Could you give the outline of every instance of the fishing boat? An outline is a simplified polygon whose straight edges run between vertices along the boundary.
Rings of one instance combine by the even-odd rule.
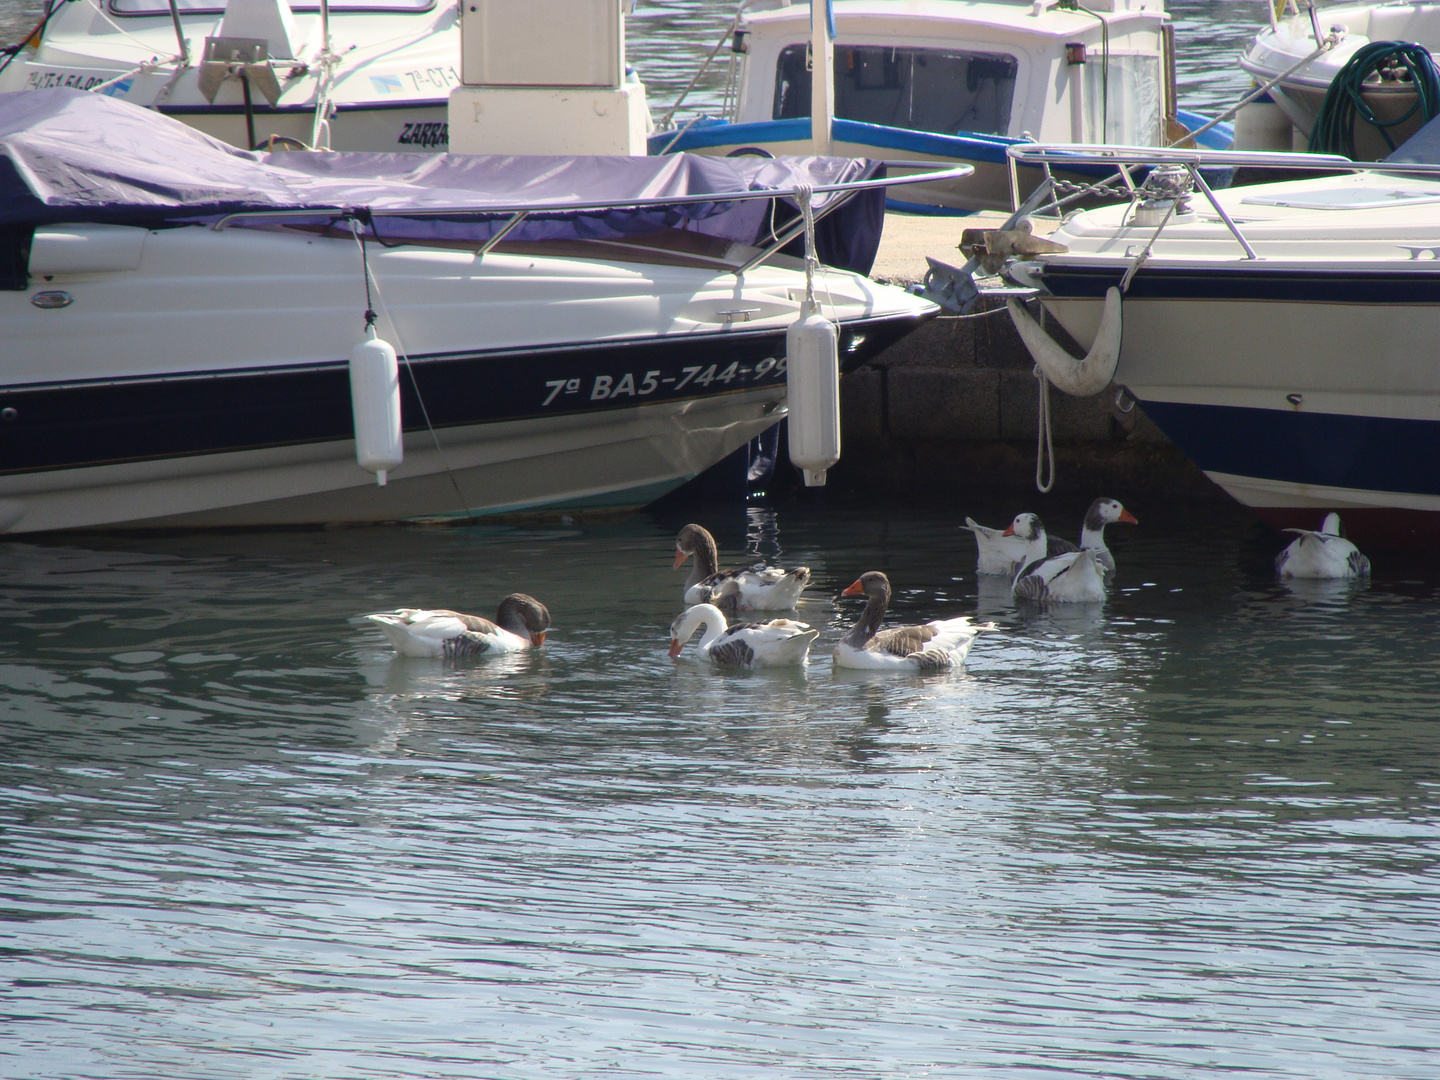
[[[1268,87],[1264,101],[1279,122],[1267,124],[1269,141],[1250,143],[1252,149],[1312,149],[1344,153],[1359,160],[1381,160],[1425,124],[1440,106],[1440,88],[1429,53],[1440,48],[1440,3],[1395,1],[1317,5],[1311,0],[1273,0],[1268,4],[1270,19],[1241,54],[1239,64],[1257,83]],[[1339,137],[1331,128],[1342,123],[1346,133]],[[1320,137],[1311,142],[1319,124]]]
[[[450,0],[172,0],[47,0],[41,21],[25,45],[0,70],[0,91],[74,87],[161,111],[233,145],[249,148],[277,141],[348,151],[444,150],[448,141],[447,113],[450,90],[461,83],[461,43],[458,3]]]
[[[1234,129],[1177,108],[1173,27],[1162,0],[1101,0],[1081,6],[1050,0],[1019,3],[948,0],[833,0],[833,4],[795,5],[785,0],[752,0],[741,5],[727,34],[733,54],[723,114],[675,125],[673,107],[648,142],[652,153],[764,154],[831,153],[889,159],[895,176],[906,172],[896,161],[968,163],[976,172],[961,183],[923,185],[892,194],[891,208],[923,212],[965,212],[1012,207],[1040,181],[1040,170],[1021,169],[1013,189],[1005,149],[1024,140],[1166,146],[1197,132],[1202,146],[1228,147]],[[831,56],[831,63],[811,64],[812,56]],[[1066,174],[1083,183],[1089,172]]]
[[[1276,527],[1314,528],[1328,510],[1339,512],[1356,541],[1378,548],[1433,546],[1440,538],[1440,376],[1432,345],[1440,331],[1440,144],[1440,121],[1435,121],[1385,163],[1361,164],[1330,155],[1107,150],[1108,159],[1154,170],[1128,202],[1075,214],[1048,236],[1049,250],[1011,262],[1005,272],[1019,286],[1032,288],[1044,308],[1088,353],[1082,360],[1065,353],[1013,299],[1011,314],[1042,370],[1076,393],[1116,392],[1134,399],[1174,443],[1224,490]],[[1215,191],[1194,180],[1203,164],[1250,168],[1319,169],[1330,175]],[[1088,154],[1083,147],[1019,147],[1012,152],[1035,163]]]
[[[838,328],[840,367],[855,367],[936,313],[933,304],[864,277],[878,241],[884,186],[872,163],[849,160],[543,157],[240,151],[155,112],[77,90],[0,94],[0,532],[87,528],[306,525],[572,508],[642,506],[686,481],[783,419],[787,406],[787,334],[810,294]],[[814,270],[781,249],[808,234],[831,263]],[[794,203],[797,187],[813,190],[812,216]],[[390,345],[389,373],[371,362]],[[826,226],[843,242],[827,257]]]

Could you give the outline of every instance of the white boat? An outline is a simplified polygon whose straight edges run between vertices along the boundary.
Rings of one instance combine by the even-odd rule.
[[[1440,328],[1440,172],[1434,164],[1366,166],[1320,155],[1185,153],[1110,148],[1109,160],[1163,166],[1129,203],[1087,211],[1067,220],[1048,237],[1059,248],[1010,264],[1011,280],[1036,288],[1044,308],[1089,352],[1083,365],[1033,334],[1039,327],[1011,309],[1043,371],[1093,376],[1078,392],[1095,393],[1112,377],[1179,448],[1224,490],[1276,527],[1316,528],[1327,510],[1339,512],[1355,539],[1376,548],[1433,545],[1440,537],[1440,372],[1434,347]],[[1199,164],[1344,170],[1334,175],[1218,191],[1184,188]],[[1440,127],[1431,124],[1404,150],[1415,161],[1440,162]],[[1015,150],[1035,162],[1088,153],[1077,146]]]
[[[891,207],[922,212],[965,212],[1015,206],[1005,154],[1007,147],[1021,141],[1107,142],[1162,147],[1203,126],[1205,118],[1177,109],[1173,27],[1162,0],[1096,0],[1080,9],[1051,0],[1017,3],[958,0],[833,0],[833,37],[824,25],[823,9],[776,0],[751,0],[738,10],[733,27],[733,59],[724,115],[673,127],[664,118],[650,141],[651,152],[752,153],[831,153],[887,159],[893,164],[897,160],[970,163],[976,174],[960,183],[920,186],[892,194]],[[1216,125],[1200,134],[1203,145],[1227,147],[1234,133],[1230,125]],[[834,53],[830,85],[811,77],[825,69],[806,66],[821,50]],[[1038,170],[1020,176],[1021,195],[1039,182]]]
[[[447,110],[450,91],[461,82],[459,8],[455,0],[337,0],[323,8],[320,0],[176,0],[173,10],[170,0],[48,0],[41,29],[0,73],[0,92],[64,87],[91,91],[161,111],[235,146],[257,147],[275,138],[317,147],[350,151],[445,150],[448,141]]]
[[[807,294],[804,264],[777,252],[800,225],[771,240],[773,201],[803,183],[817,191],[815,216],[856,235],[842,215],[874,220],[883,194],[860,161],[718,161],[706,158],[543,158],[240,152],[157,114],[85,93],[59,90],[0,95],[0,530],[315,524],[583,507],[638,507],[676,488],[786,415],[786,334]],[[395,346],[404,453],[381,485],[357,464],[350,361],[370,309],[381,337]],[[825,314],[839,323],[841,367],[854,367],[936,313],[931,303],[829,266],[814,284]]]
[[[1241,54],[1239,65],[1260,85],[1273,83],[1264,100],[1283,117],[1267,143],[1252,142],[1247,149],[1304,150],[1310,142],[1327,95],[1338,80],[1355,98],[1337,97],[1330,108],[1336,114],[1330,124],[1321,118],[1322,134],[1315,148],[1328,152],[1344,152],[1358,160],[1380,160],[1411,136],[1430,118],[1417,105],[1415,67],[1423,80],[1430,52],[1440,51],[1440,3],[1402,0],[1317,6],[1312,1],[1280,0],[1268,3],[1271,19]],[[1342,115],[1356,97],[1381,126]],[[1353,133],[1353,144],[1345,144],[1334,128],[1340,124]],[[1426,95],[1434,99],[1436,87],[1430,86]]]

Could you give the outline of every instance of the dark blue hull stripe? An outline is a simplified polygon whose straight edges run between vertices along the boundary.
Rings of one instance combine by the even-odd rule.
[[[391,102],[375,100],[357,103],[335,104],[335,111],[339,113],[396,111],[410,109],[425,109],[448,110],[448,99],[422,100],[417,99]],[[159,107],[159,111],[166,115],[177,116],[232,115],[244,116],[247,108],[242,104],[206,105],[168,105]],[[250,111],[256,116],[290,115],[312,117],[315,111],[315,104],[301,105],[273,106],[266,103],[255,103]]]
[[[1298,484],[1434,496],[1440,496],[1440,422],[1147,401],[1141,401],[1146,414],[1202,470]]]
[[[1143,267],[1136,273],[1126,293],[1125,299],[1280,301],[1324,303],[1406,305],[1440,302],[1440,262],[1428,259],[1413,270],[1367,270],[1355,268],[1327,271],[1323,270],[1228,266],[1211,270]],[[1048,265],[1044,270],[1043,285],[1056,298],[1102,298],[1108,286],[1118,285],[1127,266],[1096,268]]]
[[[133,379],[34,385],[0,389],[0,475],[353,439],[348,366],[341,362],[297,368],[243,369]],[[436,429],[625,408],[656,402],[703,398],[784,385],[785,327],[767,330],[549,347],[542,350],[416,357],[400,373],[404,430],[424,431],[426,416]],[[860,365],[927,319],[925,315],[850,321],[841,327],[841,366],[844,371]]]

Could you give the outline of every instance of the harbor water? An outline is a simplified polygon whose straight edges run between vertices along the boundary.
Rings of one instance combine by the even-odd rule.
[[[1023,506],[1043,509],[1056,530],[1076,531],[1081,507],[1018,495],[1015,504],[924,507],[833,502],[825,493],[777,506],[680,507],[598,522],[9,541],[0,547],[0,903],[6,922],[0,1074],[30,1080],[178,1077],[824,1077],[1431,1078],[1440,1049],[1440,669],[1435,662],[1440,576],[1379,558],[1366,585],[1277,584],[1270,563],[1280,539],[1226,506],[1129,505],[1142,524],[1109,528],[1120,575],[1108,602],[1038,608],[1012,603],[1004,580],[978,578],[964,512],[997,525]],[[715,531],[724,563],[808,564],[816,575],[798,614],[822,632],[807,669],[725,673],[665,649],[686,573],[672,569],[675,531],[693,518]],[[959,674],[919,678],[835,670],[829,651],[859,611],[838,592],[869,569],[885,570],[896,588],[891,623],[970,614],[992,622]],[[487,662],[398,659],[364,614],[406,604],[487,612],[517,589],[545,601],[556,624],[541,652]]]

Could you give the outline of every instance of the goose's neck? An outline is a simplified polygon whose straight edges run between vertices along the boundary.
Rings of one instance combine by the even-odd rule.
[[[881,595],[872,595],[867,598],[867,602],[864,610],[854,626],[842,640],[855,649],[861,649],[877,632],[888,606],[888,598]]]
[[[690,609],[686,622],[690,634],[698,627],[703,627],[704,631],[698,647],[703,654],[708,652],[710,648],[725,632],[728,627],[728,623],[723,612],[712,604],[695,605]]]
[[[696,537],[693,555],[694,565],[686,584],[687,589],[715,575],[718,571],[718,551],[713,539],[706,535]]]
[[[1087,522],[1082,530],[1080,548],[1087,550],[1106,550],[1104,535],[1105,522],[1097,526],[1092,526]]]

